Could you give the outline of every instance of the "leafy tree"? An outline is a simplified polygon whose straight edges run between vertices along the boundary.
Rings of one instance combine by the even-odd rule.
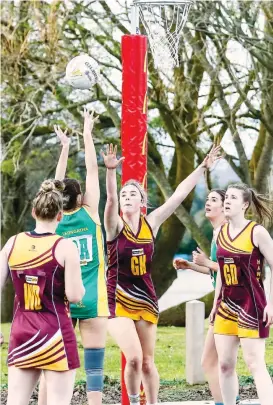
[[[121,71],[120,36],[130,33],[128,1],[120,2],[114,0],[90,1],[71,0],[66,2],[54,0],[50,2],[42,1],[1,1],[2,43],[2,195],[2,243],[31,224],[29,216],[31,201],[41,179],[54,175],[58,151],[52,125],[68,126],[73,139],[68,174],[82,179],[83,157],[81,150],[82,106],[93,106],[100,115],[100,121],[95,134],[97,148],[110,141],[119,142],[121,99]],[[202,160],[213,142],[222,142],[229,168],[243,181],[263,192],[267,191],[272,159],[273,137],[272,110],[273,100],[272,79],[273,71],[272,36],[273,2],[237,1],[217,2],[198,1],[192,9],[181,42],[180,67],[175,68],[172,76],[164,76],[156,70],[150,56],[149,63],[149,108],[150,114],[148,140],[149,184],[154,204],[159,204],[172,193],[174,189]],[[209,251],[209,239],[190,214],[193,198],[192,192],[185,202],[163,226],[158,237],[154,262],[154,278],[158,295],[162,295],[176,276],[171,264],[172,258],[179,247],[186,229],[190,231],[194,239],[205,251]],[[101,64],[103,81],[91,91],[74,91],[63,81],[66,63],[81,52],[90,53]],[[208,175],[206,179],[208,189],[214,185],[216,177]],[[11,315],[7,300],[3,307],[7,317]],[[100,179],[104,191],[104,169],[101,167]],[[162,157],[168,152],[169,158],[168,167]]]

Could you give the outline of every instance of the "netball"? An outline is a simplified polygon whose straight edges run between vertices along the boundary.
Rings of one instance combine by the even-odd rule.
[[[79,89],[89,89],[95,85],[98,82],[100,73],[99,65],[93,58],[86,54],[82,54],[74,58],[67,64],[66,71],[66,79],[69,84],[73,87]]]

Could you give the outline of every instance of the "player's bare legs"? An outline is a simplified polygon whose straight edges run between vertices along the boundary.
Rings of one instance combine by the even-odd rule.
[[[206,338],[203,352],[201,362],[208,381],[211,392],[215,402],[218,403],[223,403],[222,395],[220,387],[219,378],[218,356],[216,348],[214,335],[213,330],[213,326],[210,324]],[[238,395],[239,391],[238,377],[235,369],[237,381],[237,395]],[[240,398],[237,396],[237,401]]]
[[[255,383],[259,399],[261,405],[272,405],[273,397],[273,384],[267,369],[264,356],[265,356],[265,339],[261,339],[241,338],[240,341],[242,348],[245,361],[249,369],[253,376]]]
[[[11,365],[8,369],[8,392],[7,405],[28,405],[33,391],[41,374],[41,370],[35,369],[21,369]]]
[[[47,398],[47,405],[69,405],[72,397],[76,373],[76,369],[62,372],[47,370],[43,371],[45,379],[46,384]]]
[[[201,361],[202,367],[206,375],[209,385],[210,390],[215,402],[223,403],[222,396],[219,381],[219,377],[218,358],[213,331],[213,327],[214,326],[210,325],[208,331],[205,342]]]
[[[104,317],[98,317],[96,318],[79,320],[79,328],[80,330],[82,343],[85,350],[85,368],[90,370],[91,374],[87,372],[87,380],[90,379],[87,383],[87,396],[89,405],[102,405],[102,395],[103,379],[104,375],[103,371],[104,359],[104,352],[106,341],[108,318]]]
[[[220,386],[222,394],[223,401],[225,405],[234,405],[236,402],[236,397],[238,393],[238,381],[235,369],[236,369],[237,357],[239,344],[240,340],[237,336],[226,335],[222,335],[214,334],[215,342],[218,355],[219,371],[219,378]]]
[[[125,378],[125,382],[127,390],[129,396],[134,396],[139,395],[140,385],[141,381],[142,361],[142,351],[140,342],[138,334],[136,329],[135,322],[131,319],[123,317],[118,317],[109,320],[108,329],[111,335],[115,340],[123,353],[126,359],[126,365],[124,374]]]
[[[159,375],[156,367],[154,361],[154,352],[155,348],[156,338],[157,325],[144,320],[140,320],[136,322],[136,327],[137,331],[140,341],[142,349],[143,355],[142,366],[142,370],[143,384],[148,404],[156,404],[158,400],[159,382]]]

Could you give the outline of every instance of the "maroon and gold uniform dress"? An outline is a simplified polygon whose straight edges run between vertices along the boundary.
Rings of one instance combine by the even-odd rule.
[[[8,366],[15,366],[21,368],[33,368],[60,371],[66,371],[80,366],[75,335],[69,312],[69,304],[65,295],[64,269],[57,261],[55,257],[55,250],[57,245],[62,238],[55,234],[38,234],[34,233],[21,233],[16,235],[14,243],[8,259],[11,276],[15,291],[14,315],[11,328],[8,356]]]
[[[269,336],[269,329],[263,321],[263,314],[266,303],[266,298],[262,280],[262,271],[264,258],[259,250],[253,243],[253,231],[257,223],[250,221],[246,226],[235,238],[231,238],[228,224],[224,224],[219,233],[217,241],[217,258],[220,268],[222,283],[222,299],[217,311],[214,324],[214,334],[234,335],[240,338],[265,338]]]
[[[108,302],[110,313],[110,317],[127,317],[136,321],[142,319],[155,324],[158,322],[158,302],[151,276],[151,271],[152,259],[154,251],[154,240],[152,231],[144,216],[141,216],[138,231],[136,236],[125,222],[123,228],[117,237],[113,240],[107,243],[108,262],[107,281]]]

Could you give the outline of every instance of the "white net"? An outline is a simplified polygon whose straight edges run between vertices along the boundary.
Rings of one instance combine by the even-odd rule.
[[[161,2],[144,2],[139,1],[137,5],[139,8],[139,15],[148,37],[151,50],[154,59],[155,67],[162,70],[172,68],[179,65],[179,42],[183,28],[187,20],[188,14],[193,2],[189,0],[173,2]]]

